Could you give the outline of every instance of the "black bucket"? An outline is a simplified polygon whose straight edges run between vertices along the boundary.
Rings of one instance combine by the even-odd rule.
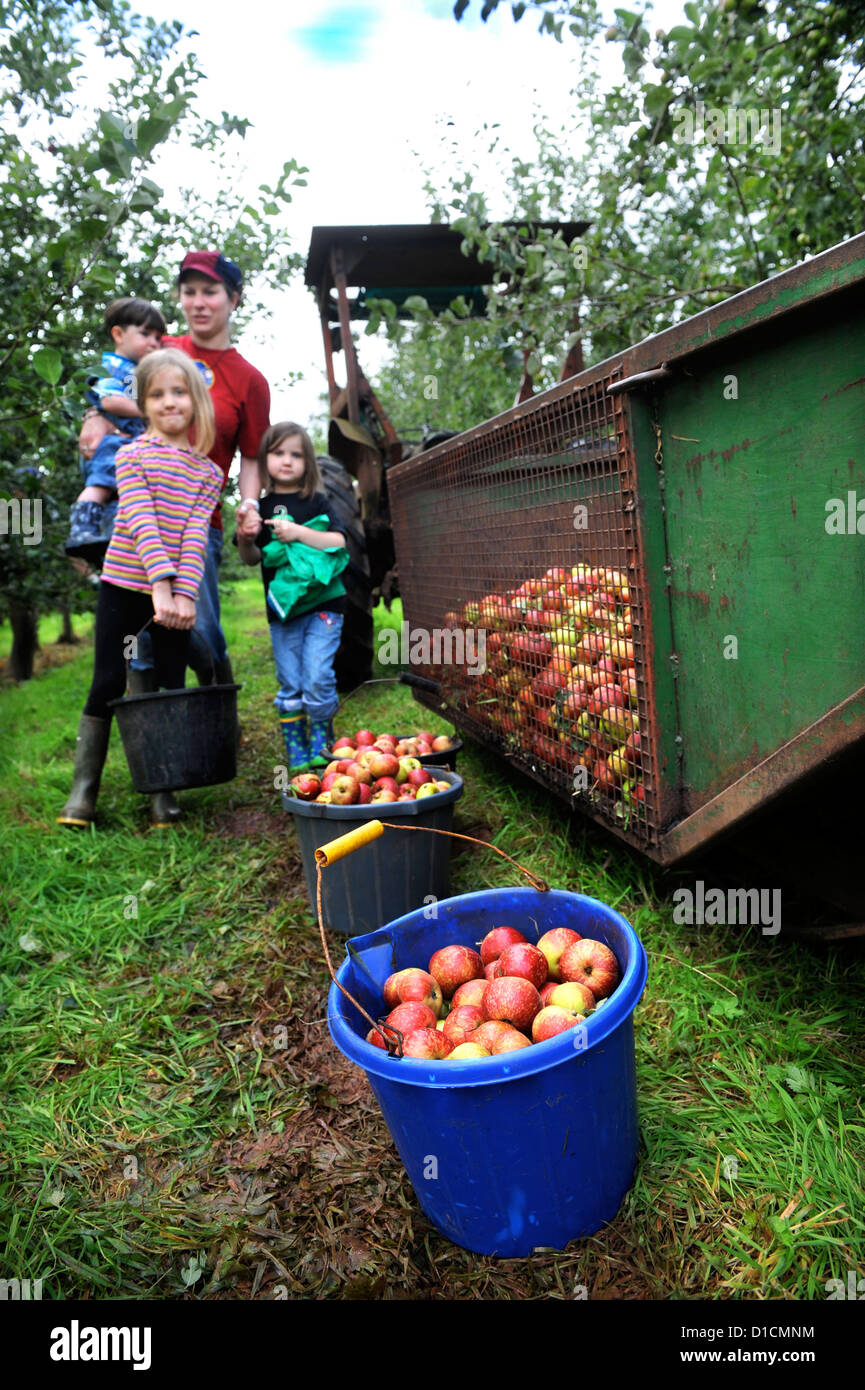
[[[109,703],[117,722],[134,788],[143,793],[203,787],[228,782],[236,777],[238,684],[222,684],[136,694]]]
[[[434,899],[446,898],[450,891],[450,835],[414,833],[386,827],[383,836],[372,843],[363,855],[344,858],[322,875],[322,903],[325,923],[341,935],[352,936],[370,932]],[[449,789],[417,800],[345,805],[329,805],[282,795],[283,807],[294,816],[311,910],[316,913],[317,868],[314,852],[340,834],[372,820],[424,825],[427,829],[450,831],[454,806],[463,793],[463,780],[451,771],[440,769],[441,779],[450,783]]]

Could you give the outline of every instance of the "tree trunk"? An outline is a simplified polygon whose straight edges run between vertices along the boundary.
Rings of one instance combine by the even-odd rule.
[[[35,653],[38,648],[38,614],[36,608],[10,596],[8,600],[9,616],[13,634],[13,642],[6,673],[9,678],[18,681],[30,680],[33,675]]]
[[[57,644],[74,644],[79,641],[72,628],[71,615],[71,610],[67,607],[62,607],[60,610],[62,617],[62,628],[61,633],[57,640]]]

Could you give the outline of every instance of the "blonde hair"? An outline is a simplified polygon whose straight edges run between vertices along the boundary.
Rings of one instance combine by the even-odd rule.
[[[271,426],[265,432],[260,442],[257,457],[259,476],[262,488],[269,492],[273,490],[273,481],[267,471],[267,456],[288,438],[298,436],[301,442],[305,463],[305,469],[299,492],[300,499],[308,499],[324,488],[312,440],[306,430],[296,422],[284,421]]]
[[[146,398],[154,377],[165,368],[175,368],[181,372],[185,380],[193,405],[194,448],[202,456],[207,456],[213,447],[216,436],[213,407],[209,392],[199,368],[191,358],[177,349],[169,348],[156,351],[143,358],[136,368],[135,375],[137,405],[147,419]]]

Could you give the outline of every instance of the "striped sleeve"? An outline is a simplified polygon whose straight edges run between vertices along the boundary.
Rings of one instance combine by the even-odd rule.
[[[207,470],[196,498],[190,509],[180,542],[180,552],[176,574],[171,589],[196,601],[203,573],[210,526],[210,517],[222,491],[223,479],[221,470],[209,460],[203,460]]]
[[[117,452],[116,467],[118,494],[118,512],[133,543],[150,585],[175,576],[175,567],[166,550],[161,537],[151,494],[139,460],[148,446],[143,442],[123,447]]]

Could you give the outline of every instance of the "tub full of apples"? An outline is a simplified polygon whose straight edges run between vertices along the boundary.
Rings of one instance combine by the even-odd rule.
[[[317,881],[316,851],[341,833],[376,818],[393,823],[363,856],[348,856],[322,874],[322,905],[325,924],[343,935],[365,934],[412,910],[450,893],[450,835],[413,833],[410,827],[424,827],[438,831],[450,831],[455,804],[463,794],[463,779],[445,767],[421,767],[418,759],[404,758],[405,767],[395,756],[379,752],[389,772],[376,778],[369,766],[355,765],[354,771],[339,770],[339,759],[319,776],[310,772],[296,775],[282,796],[283,807],[292,816],[299,843],[310,905],[315,914]]]
[[[443,1234],[471,1251],[511,1258],[529,1255],[537,1248],[560,1248],[613,1220],[634,1177],[638,1142],[633,1016],[647,980],[647,953],[629,923],[609,906],[579,894],[523,888],[486,890],[438,902],[434,916],[418,909],[348,944],[346,958],[329,993],[328,1024],[339,1050],[365,1071],[424,1212]],[[381,1023],[372,1030],[357,1005]]]

